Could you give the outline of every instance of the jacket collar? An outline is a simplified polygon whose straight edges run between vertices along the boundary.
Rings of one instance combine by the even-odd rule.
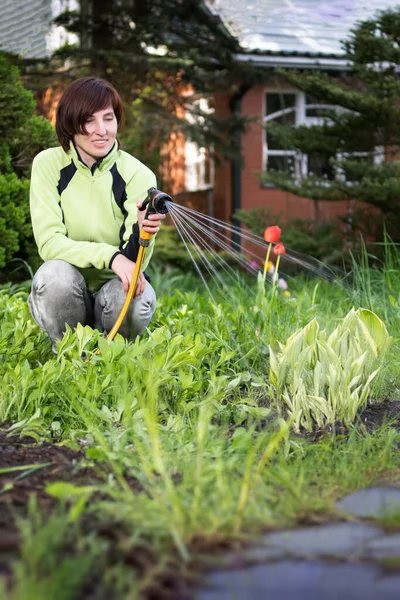
[[[87,175],[91,175],[96,176],[110,170],[117,158],[119,150],[119,145],[117,139],[112,148],[105,156],[98,159],[90,169],[82,159],[73,141],[71,139],[69,153],[74,163],[78,170]]]

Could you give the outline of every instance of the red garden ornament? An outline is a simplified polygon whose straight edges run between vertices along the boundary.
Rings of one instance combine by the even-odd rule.
[[[268,243],[275,243],[279,242],[280,237],[281,233],[281,229],[277,226],[270,226],[265,229],[264,234],[264,240]]]

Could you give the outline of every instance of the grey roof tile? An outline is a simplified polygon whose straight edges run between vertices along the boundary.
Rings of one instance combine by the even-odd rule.
[[[46,36],[50,30],[52,15],[52,4],[51,0],[0,0],[0,49],[29,57],[36,58],[43,57],[48,55]]]
[[[238,38],[243,50],[280,53],[327,55],[343,56],[344,52],[340,41],[348,37],[351,28],[359,21],[373,17],[377,11],[395,7],[396,0],[209,0],[210,9],[221,17],[230,32]]]

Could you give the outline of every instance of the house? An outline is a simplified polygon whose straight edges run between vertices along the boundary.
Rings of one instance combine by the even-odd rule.
[[[267,86],[257,85],[241,90],[235,96],[221,95],[215,98],[215,111],[222,116],[234,111],[255,119],[248,131],[240,140],[244,161],[214,167],[206,148],[200,148],[177,132],[164,150],[164,180],[169,182],[169,189],[180,202],[193,205],[199,210],[224,221],[229,221],[236,210],[262,207],[288,219],[295,218],[330,219],[349,210],[349,202],[323,202],[317,207],[311,199],[297,197],[261,183],[259,175],[269,167],[279,168],[289,161],[295,169],[305,173],[316,168],[309,156],[294,156],[292,152],[268,145],[265,122],[282,116],[280,100],[284,96],[286,117],[296,124],[312,122],[315,117],[304,93],[287,85],[284,80],[275,76]],[[341,43],[356,22],[371,17],[378,11],[392,6],[392,0],[205,0],[204,4],[221,23],[227,35],[237,38],[243,51],[236,58],[260,67],[303,68],[337,72],[348,69]],[[66,41],[74,41],[63,28],[54,26],[52,19],[67,8],[78,9],[80,0],[2,0],[2,18],[0,22],[0,48],[34,59],[46,56]],[[46,110],[48,115],[55,98],[50,97]]]
[[[348,69],[341,43],[349,34],[356,22],[373,17],[378,10],[393,8],[393,2],[388,0],[216,0],[209,4],[214,13],[221,19],[230,35],[235,35],[244,51],[236,58],[262,67],[301,68],[340,72]],[[284,96],[286,113],[295,125],[313,123],[314,112],[304,93],[289,86],[284,80],[274,77],[268,86],[255,85],[238,93],[236,97],[219,97],[216,102],[216,110],[221,114],[228,114],[232,109],[257,120],[242,137],[241,145],[244,164],[234,163],[215,168],[213,187],[213,215],[221,220],[228,221],[237,209],[264,208],[269,209],[275,214],[282,213],[283,219],[331,219],[348,211],[350,207],[349,202],[322,202],[317,206],[312,200],[295,196],[270,186],[263,186],[258,175],[271,166],[277,170],[288,161],[296,162],[293,167],[307,173],[315,167],[307,156],[295,156],[289,151],[268,147],[264,122],[282,116],[280,99]]]

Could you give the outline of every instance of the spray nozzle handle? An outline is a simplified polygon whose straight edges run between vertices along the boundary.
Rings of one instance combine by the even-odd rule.
[[[168,208],[165,202],[173,202],[172,197],[169,195],[155,188],[149,188],[147,196],[140,209],[138,209],[142,211],[146,209],[145,220],[149,215],[158,213],[160,214],[164,214],[168,213]]]

